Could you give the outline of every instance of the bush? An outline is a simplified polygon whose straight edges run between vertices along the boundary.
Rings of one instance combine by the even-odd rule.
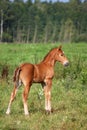
[[[3,36],[3,42],[12,42],[13,40],[12,41],[12,36],[10,34],[6,33],[4,33]]]
[[[84,67],[81,72],[79,77],[82,83],[83,84],[87,84],[87,71]]]
[[[86,78],[87,80],[87,75],[86,64],[84,60],[85,59],[83,59],[79,56],[75,57],[77,56],[73,57],[72,61],[70,61],[70,65],[67,67],[63,67],[63,66],[58,64],[58,66],[56,66],[55,71],[55,77],[58,81],[58,79],[61,80],[61,81],[65,87],[66,89],[67,87],[67,89],[76,87],[75,83],[76,84],[87,85],[87,81]]]

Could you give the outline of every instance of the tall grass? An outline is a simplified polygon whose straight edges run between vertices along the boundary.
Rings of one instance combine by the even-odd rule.
[[[52,91],[52,107],[53,113],[50,115],[46,115],[44,109],[44,95],[42,94],[42,90],[40,84],[33,84],[30,91],[29,96],[28,103],[30,115],[29,117],[25,117],[23,113],[23,107],[22,98],[23,86],[18,90],[17,96],[15,100],[12,105],[11,111],[12,109],[12,114],[8,116],[5,114],[12,89],[13,89],[12,78],[14,69],[20,64],[24,62],[28,62],[35,63],[40,62],[50,49],[56,46],[58,46],[58,44],[46,44],[48,45],[42,44],[38,45],[32,44],[19,44],[11,45],[5,44],[0,44],[0,50],[1,54],[0,59],[0,130],[53,130],[86,130],[87,128],[87,79],[86,81],[87,75],[87,54],[87,44],[81,43],[83,44],[69,44],[63,45],[63,49],[70,62],[69,66],[65,68],[59,63],[58,62],[55,66],[55,76],[53,80]],[[1,76],[2,72],[3,69],[7,67],[8,65],[8,76],[4,78]]]

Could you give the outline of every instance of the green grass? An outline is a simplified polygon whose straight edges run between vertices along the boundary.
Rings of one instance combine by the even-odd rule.
[[[42,92],[40,84],[33,84],[30,91],[28,101],[28,105],[30,114],[29,118],[24,115],[23,107],[22,98],[23,87],[20,88],[17,94],[16,100],[13,103],[11,109],[11,114],[8,116],[5,114],[10,96],[11,92],[13,88],[12,78],[14,69],[20,64],[24,62],[37,63],[42,60],[45,55],[47,54],[50,49],[59,45],[60,44],[0,44],[0,73],[2,73],[3,68],[7,66],[8,66],[8,70],[9,74],[7,80],[5,79],[0,78],[0,130],[87,130],[87,77],[87,49],[87,44],[83,43],[79,43],[81,44],[63,44],[63,49],[70,62],[70,67],[69,65],[66,69],[59,63],[58,62],[55,66],[55,78],[53,79],[52,92],[52,105],[53,113],[49,115],[45,114],[44,107],[44,95],[40,95],[40,92]]]

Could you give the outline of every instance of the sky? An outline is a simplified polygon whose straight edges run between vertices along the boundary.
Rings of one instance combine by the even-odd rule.
[[[61,2],[68,2],[70,0],[59,0]],[[54,2],[58,0],[53,0],[52,0]],[[47,0],[48,2],[50,0]],[[26,1],[28,0],[23,0]],[[41,1],[46,1],[44,0]],[[12,1],[14,0],[10,0]]]

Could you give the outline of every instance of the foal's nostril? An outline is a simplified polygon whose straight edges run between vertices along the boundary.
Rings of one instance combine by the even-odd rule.
[[[64,66],[68,66],[69,64],[69,62],[66,62],[65,61]]]

